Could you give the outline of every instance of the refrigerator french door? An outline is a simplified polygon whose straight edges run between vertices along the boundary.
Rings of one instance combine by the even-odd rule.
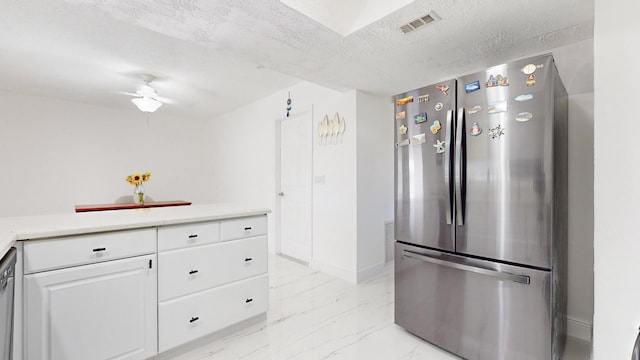
[[[417,135],[421,137],[424,128],[419,124],[404,124],[397,114],[406,111],[405,118],[411,120],[416,112],[423,112],[424,103],[416,108],[402,99],[442,88],[440,83],[396,96],[396,297],[396,323],[413,333],[451,352],[468,359],[558,359],[563,349],[566,324],[566,226],[567,111],[566,94],[550,54],[504,64],[446,82],[449,88],[456,88],[456,99],[448,99],[456,111],[449,111],[442,137],[426,131],[423,143],[413,140]],[[427,109],[438,106],[427,101]]]
[[[395,120],[397,125],[396,134],[396,170],[395,177],[396,191],[395,222],[395,239],[421,245],[450,251],[454,251],[453,200],[453,159],[450,147],[453,141],[456,104],[456,83],[454,79],[444,82],[405,93],[396,97],[396,107]]]

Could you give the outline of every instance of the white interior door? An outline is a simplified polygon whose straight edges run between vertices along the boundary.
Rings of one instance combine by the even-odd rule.
[[[279,121],[280,146],[279,157],[279,227],[280,253],[307,263],[311,261],[312,215],[312,145],[313,141],[312,128],[312,112],[308,111]]]

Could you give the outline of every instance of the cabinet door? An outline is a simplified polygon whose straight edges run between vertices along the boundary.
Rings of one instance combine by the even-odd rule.
[[[28,275],[24,277],[25,305],[25,360],[145,359],[157,354],[157,288],[156,255],[143,256]]]

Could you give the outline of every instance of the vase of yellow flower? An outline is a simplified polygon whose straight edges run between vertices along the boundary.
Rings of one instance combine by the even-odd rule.
[[[142,174],[136,173],[130,175],[126,177],[126,181],[130,184],[134,186],[134,190],[133,199],[134,203],[138,205],[144,205],[145,197],[145,191],[143,186],[143,182],[147,182],[151,176],[151,172],[147,172]]]

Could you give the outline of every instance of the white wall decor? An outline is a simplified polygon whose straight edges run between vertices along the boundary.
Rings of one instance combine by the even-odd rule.
[[[344,117],[340,118],[339,114],[336,112],[333,118],[329,120],[329,116],[325,115],[324,117],[318,124],[317,132],[320,145],[332,145],[341,144],[344,139],[343,135],[345,131],[346,127],[345,121]]]

